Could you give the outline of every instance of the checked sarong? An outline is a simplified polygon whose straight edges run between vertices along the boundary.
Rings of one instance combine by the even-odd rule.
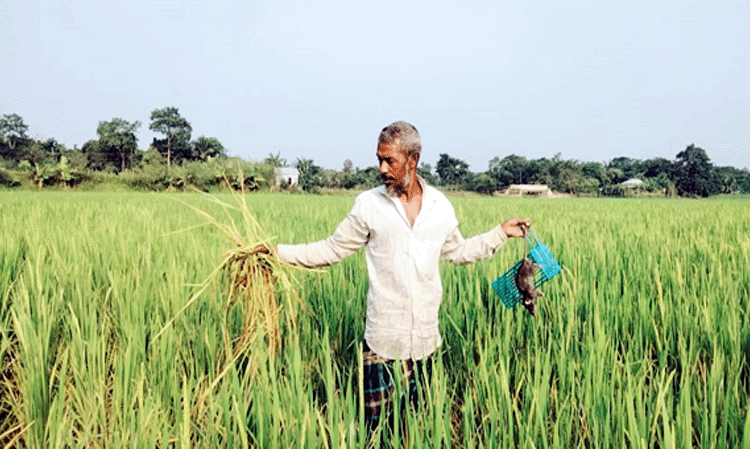
[[[383,415],[391,415],[394,396],[400,399],[399,405],[404,412],[406,405],[405,398],[408,394],[408,403],[415,409],[419,409],[420,403],[424,404],[424,391],[425,386],[429,384],[432,373],[432,360],[430,356],[422,360],[410,360],[400,361],[401,371],[398,377],[394,371],[395,361],[376,355],[364,341],[363,348],[364,392],[364,403],[366,422],[371,429],[375,428]]]

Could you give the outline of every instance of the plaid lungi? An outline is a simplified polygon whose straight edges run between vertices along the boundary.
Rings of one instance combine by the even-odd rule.
[[[406,403],[404,398],[407,394],[409,403],[414,409],[419,409],[420,403],[424,403],[424,387],[429,384],[432,373],[432,362],[431,355],[421,360],[405,360],[400,362],[401,368],[401,377],[395,377],[394,367],[395,361],[376,354],[363,342],[364,400],[365,418],[370,428],[374,428],[384,414],[389,415],[392,410],[392,401],[397,388],[396,381],[400,380],[398,391],[401,409],[405,411]]]

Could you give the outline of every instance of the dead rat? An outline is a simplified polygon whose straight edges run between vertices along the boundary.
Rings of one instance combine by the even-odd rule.
[[[540,266],[528,258],[528,242],[526,239],[526,231],[525,227],[521,226],[524,236],[524,257],[517,271],[515,281],[516,286],[522,297],[522,302],[524,306],[533,317],[536,309],[535,298],[539,296],[544,296],[544,294],[536,288],[534,281],[534,269]]]

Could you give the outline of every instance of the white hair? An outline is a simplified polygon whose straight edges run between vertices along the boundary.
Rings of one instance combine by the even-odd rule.
[[[378,145],[383,144],[392,144],[399,139],[400,148],[406,152],[407,158],[416,153],[418,158],[421,153],[421,139],[416,127],[409,123],[402,121],[397,121],[383,128],[379,136]]]

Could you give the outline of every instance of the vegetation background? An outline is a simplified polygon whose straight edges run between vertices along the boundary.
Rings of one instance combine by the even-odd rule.
[[[355,168],[349,159],[343,161],[341,170],[319,168],[312,159],[301,158],[289,163],[278,152],[258,161],[246,161],[236,157],[227,157],[226,150],[218,138],[202,136],[192,140],[192,125],[174,106],[152,110],[148,128],[163,135],[162,139],[154,138],[145,151],[138,149],[135,131],[143,124],[118,118],[100,122],[96,128],[97,139],[88,140],[81,148],[68,149],[53,138],[41,141],[27,136],[28,127],[18,114],[4,114],[0,120],[0,186],[40,188],[47,186],[114,189],[121,188],[156,191],[194,187],[203,190],[215,189],[227,183],[236,186],[243,182],[252,189],[270,189],[276,184],[274,168],[293,164],[300,172],[298,189],[308,192],[319,192],[323,189],[364,189],[379,185],[378,167]],[[705,150],[690,143],[685,149],[675,149],[675,159],[656,158],[639,160],[623,156],[607,162],[585,162],[562,159],[559,153],[551,158],[528,159],[515,154],[499,155],[491,159],[485,172],[472,173],[465,161],[445,153],[439,155],[433,166],[425,156],[418,171],[430,184],[450,190],[466,190],[489,194],[513,184],[546,184],[556,192],[587,196],[625,196],[642,195],[704,197],[717,194],[750,193],[750,171],[727,166],[715,167]],[[640,178],[644,183],[635,190],[620,184],[630,178]],[[243,180],[238,179],[240,171],[245,175]]]

